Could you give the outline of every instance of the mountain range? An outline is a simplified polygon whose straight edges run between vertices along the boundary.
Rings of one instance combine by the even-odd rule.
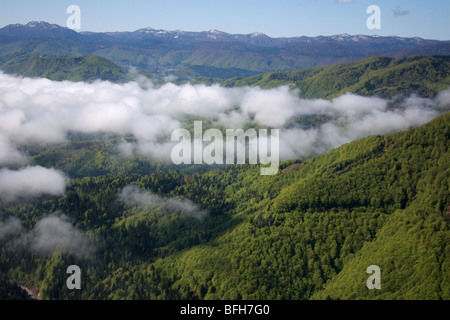
[[[95,55],[106,58],[125,68],[134,67],[147,72],[167,74],[193,65],[196,70],[189,69],[186,75],[205,76],[228,78],[232,76],[247,76],[258,73],[276,71],[289,71],[328,65],[341,62],[350,62],[378,55],[397,57],[408,55],[450,55],[450,42],[417,38],[388,37],[340,34],[332,36],[273,38],[261,33],[243,34],[231,34],[216,30],[197,32],[159,30],[151,28],[144,28],[131,32],[76,32],[67,28],[45,22],[31,22],[27,24],[12,24],[0,29],[0,55],[18,52],[58,55]]]

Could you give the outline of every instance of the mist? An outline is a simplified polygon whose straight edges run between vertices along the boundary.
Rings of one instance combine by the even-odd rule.
[[[90,239],[79,230],[75,228],[66,215],[54,213],[40,220],[29,234],[29,245],[32,252],[40,254],[50,254],[57,250],[65,252],[70,252],[78,256],[82,256],[91,255],[93,248]]]
[[[4,221],[0,221],[0,242],[8,240],[11,237],[13,237],[23,232],[24,229],[22,223],[18,218],[14,217],[10,217]]]
[[[280,129],[280,159],[285,160],[310,156],[312,154],[322,153],[354,140],[374,134],[386,134],[422,125],[440,114],[437,110],[448,111],[450,103],[450,90],[443,91],[433,100],[412,96],[407,98],[395,108],[391,108],[389,100],[376,97],[363,97],[348,93],[332,100],[318,99],[301,99],[297,91],[292,91],[286,86],[265,90],[256,87],[228,88],[214,86],[168,83],[156,88],[149,80],[141,79],[123,84],[116,84],[104,81],[89,83],[63,81],[59,82],[42,79],[20,78],[0,73],[0,166],[23,166],[27,161],[27,155],[22,153],[20,146],[27,144],[53,144],[68,142],[68,132],[87,133],[110,133],[120,136],[133,136],[137,142],[123,142],[116,147],[125,156],[138,154],[170,162],[170,152],[174,144],[170,140],[171,132],[182,127],[184,121],[201,118],[211,120],[214,127],[235,129],[254,126]],[[323,116],[326,120],[317,124],[313,127],[302,125],[300,119],[316,115]]]
[[[123,201],[129,206],[138,206],[144,209],[157,209],[166,214],[174,213],[175,212],[180,213],[201,219],[208,213],[202,209],[189,199],[185,199],[178,197],[162,197],[145,190],[143,190],[134,185],[129,185],[122,189],[118,196],[119,199]]]
[[[15,145],[13,145],[8,136],[0,132],[0,166],[9,166],[22,165],[26,163],[26,156],[19,151]]]
[[[59,212],[55,212],[40,219],[31,230],[26,230],[19,218],[12,216],[3,221],[0,221],[0,242],[9,242],[12,249],[16,250],[20,249],[34,254],[43,255],[49,255],[56,251],[71,253],[79,257],[85,257],[92,256],[95,250],[95,245],[93,241],[81,231],[76,229],[68,216]]]

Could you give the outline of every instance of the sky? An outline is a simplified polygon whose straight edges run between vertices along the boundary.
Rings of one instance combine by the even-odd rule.
[[[44,21],[66,26],[68,5],[77,5],[81,11],[81,31],[103,32],[124,31],[133,31],[146,27],[168,30],[201,31],[216,29],[229,33],[244,34],[259,32],[275,37],[311,36],[340,34],[344,33],[389,36],[393,35],[405,37],[420,37],[429,39],[450,40],[450,20],[447,16],[450,12],[450,0],[236,0],[132,0],[122,1],[100,0],[53,0],[43,1],[15,0],[13,1],[2,1],[0,5],[0,27],[15,23],[25,24],[30,21]],[[381,11],[381,29],[368,29],[366,22],[371,15],[366,12],[369,5],[377,5]]]

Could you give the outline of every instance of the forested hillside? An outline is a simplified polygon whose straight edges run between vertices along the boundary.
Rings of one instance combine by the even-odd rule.
[[[356,62],[335,64],[330,66],[287,72],[266,73],[254,75],[246,78],[238,77],[230,78],[233,74],[240,73],[244,75],[255,74],[236,69],[232,70],[201,66],[186,66],[174,71],[172,81],[181,84],[189,81],[196,84],[219,84],[225,87],[233,87],[256,86],[267,89],[285,85],[289,85],[292,90],[298,90],[301,97],[308,98],[320,98],[333,99],[347,92],[368,96],[392,97],[396,95],[406,96],[412,94],[416,94],[425,97],[434,97],[436,93],[450,87],[450,55],[440,57],[406,57],[400,58],[374,57]],[[114,82],[121,82],[133,80],[133,75],[127,75],[127,71],[107,59],[96,56],[69,57],[43,56],[24,53],[17,53],[0,57],[0,69],[6,73],[29,77],[43,77],[52,80],[90,81],[99,80],[106,80]],[[152,79],[156,85],[164,83],[166,75],[149,74],[141,71],[140,73]],[[195,76],[208,73],[220,76],[225,79],[200,77]]]
[[[298,89],[302,97],[309,98],[335,98],[347,92],[351,92],[361,95],[376,95],[386,97],[391,97],[399,94],[403,95],[416,94],[427,97],[432,97],[437,92],[447,88],[450,84],[450,56],[437,57],[406,57],[400,58],[374,57],[356,62],[336,64],[331,66],[288,72],[278,72],[261,74],[246,78],[235,78],[224,80],[205,78],[199,78],[198,82],[209,83],[218,83],[226,87],[247,86],[258,86],[264,88],[271,88],[282,85],[290,85],[292,89]]]
[[[90,81],[98,80],[119,81],[124,81],[126,77],[126,71],[122,68],[108,60],[97,56],[82,56],[78,57],[70,56],[47,56],[22,53],[14,53],[0,57],[0,69],[6,73],[30,77],[47,78],[51,80]]]
[[[372,136],[342,146],[325,154],[306,159],[284,162],[276,176],[261,176],[259,166],[233,165],[222,167],[180,167],[151,162],[142,157],[124,158],[116,150],[117,138],[70,136],[71,142],[57,146],[37,146],[31,149],[32,164],[63,169],[71,179],[63,196],[48,196],[20,202],[3,202],[0,226],[1,235],[0,270],[8,279],[29,287],[38,286],[42,299],[366,299],[450,299],[449,245],[450,167],[449,158],[450,112],[421,127],[385,136]],[[65,284],[67,265],[79,265],[82,273],[82,290],[69,291]],[[368,290],[366,268],[375,264],[381,268],[382,282],[380,290]],[[56,244],[43,241],[48,231],[60,237]]]

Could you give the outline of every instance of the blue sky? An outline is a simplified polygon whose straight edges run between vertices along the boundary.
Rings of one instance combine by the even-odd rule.
[[[78,5],[81,10],[81,31],[132,31],[145,27],[170,30],[200,31],[216,29],[231,33],[244,33],[261,32],[273,37],[278,37],[330,35],[344,33],[353,34],[382,35],[386,36],[391,35],[410,37],[416,36],[431,39],[450,40],[450,0],[132,0],[122,1],[100,0],[59,0],[37,1],[13,0],[15,1],[2,1],[0,5],[0,27],[13,23],[26,23],[33,20],[46,21],[65,26],[68,15],[65,11],[69,5]],[[369,5],[378,5],[381,10],[381,30],[369,30],[365,24],[370,15],[365,12]]]

